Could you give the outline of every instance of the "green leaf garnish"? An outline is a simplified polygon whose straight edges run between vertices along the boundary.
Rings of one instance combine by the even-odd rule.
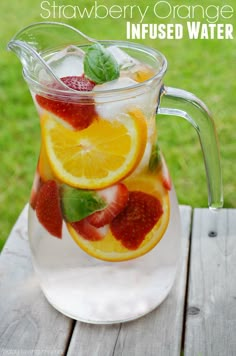
[[[84,190],[77,189],[66,185],[61,186],[61,202],[62,212],[64,217],[67,222],[74,222],[79,221],[93,213],[106,207],[107,203],[94,191]]]
[[[157,143],[156,143],[152,146],[151,157],[150,155],[149,166],[149,170],[152,172],[154,172],[159,169],[161,161],[161,158],[160,151],[159,147]]]
[[[95,83],[100,84],[117,79],[120,75],[119,66],[114,56],[101,45],[97,43],[88,48],[88,49],[84,59],[84,70],[85,76]]]

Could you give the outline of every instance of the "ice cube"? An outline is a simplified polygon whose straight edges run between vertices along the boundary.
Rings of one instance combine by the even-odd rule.
[[[126,96],[125,92],[119,93],[114,92],[113,96],[107,96],[108,100],[103,96],[99,94],[95,96],[96,110],[99,116],[105,119],[110,120],[116,119],[118,115],[137,109],[141,109],[145,113],[146,107],[150,106],[150,102],[149,98],[150,94],[150,88],[138,88],[133,91],[128,91]],[[139,83],[127,77],[120,77],[116,80],[111,81],[105,83],[101,85],[96,85],[93,90],[97,92],[101,92],[105,90],[111,91],[117,89],[128,88]]]
[[[56,76],[60,78],[68,76],[79,76],[83,74],[84,70],[83,66],[84,52],[80,49],[75,46],[71,45],[53,55],[47,62],[53,71],[56,75]]]
[[[134,80],[138,82],[143,82],[147,80],[152,78],[154,75],[155,74],[153,69],[148,65],[144,63],[139,63],[141,64],[136,65],[129,70],[123,71],[119,74],[122,76],[127,76]]]
[[[123,70],[128,69],[136,65],[140,64],[141,63],[134,58],[130,56],[124,51],[114,45],[112,46],[107,47],[107,49],[115,58],[118,63],[122,71]]]
[[[112,53],[118,63],[120,67],[120,76],[123,77],[128,77],[136,81],[141,82],[146,80],[150,78],[154,75],[154,73],[152,69],[148,64],[144,63],[143,63],[132,57],[125,52],[119,48],[115,46],[111,46],[106,49],[111,53]]]
[[[118,79],[111,81],[103,83],[105,84],[96,85],[94,88],[95,91],[98,91],[111,90],[123,88],[135,85],[137,84],[137,82],[127,77],[119,77]]]
[[[40,67],[38,69],[36,66],[35,72],[37,76],[38,74],[38,78],[36,77],[38,79],[39,83],[42,83],[47,86],[47,85],[51,85],[49,84],[53,83],[52,77],[49,75],[45,69]]]

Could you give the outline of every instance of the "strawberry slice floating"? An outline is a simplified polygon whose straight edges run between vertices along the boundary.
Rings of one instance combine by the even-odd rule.
[[[116,239],[120,241],[127,249],[134,250],[138,248],[144,240],[146,235],[151,231],[162,215],[163,211],[161,203],[158,199],[153,196],[140,191],[133,191],[129,193],[129,198],[128,203],[124,210],[111,222],[110,226],[112,233]]]
[[[57,184],[54,180],[49,180],[43,184],[40,189],[37,196],[36,207],[36,214],[39,221],[50,234],[56,237],[62,238],[62,215],[60,205],[59,196],[59,192]]]
[[[79,130],[84,129],[90,125],[94,119],[96,115],[95,107],[93,99],[89,98],[86,98],[86,102],[82,103],[74,102],[68,102],[60,100],[56,97],[46,97],[36,94],[36,100],[40,107],[50,112],[59,117],[71,125],[74,129]],[[62,77],[61,80],[69,87],[77,91],[88,92],[92,90],[96,84],[83,76],[69,76],[67,77]]]
[[[117,184],[103,190],[97,191],[98,195],[107,203],[107,207],[102,210],[96,212],[87,217],[88,222],[92,225],[98,228],[110,223],[125,207],[127,205],[129,194],[127,187],[121,183]]]

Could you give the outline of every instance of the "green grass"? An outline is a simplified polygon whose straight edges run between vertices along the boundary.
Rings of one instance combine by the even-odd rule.
[[[0,35],[0,103],[1,119],[0,142],[1,157],[0,194],[1,217],[0,222],[0,246],[4,243],[12,226],[27,200],[29,196],[40,144],[40,133],[36,112],[26,85],[21,74],[21,66],[14,54],[6,51],[6,44],[19,29],[34,22],[43,20],[40,16],[40,1],[23,0],[19,2],[15,0],[10,2],[2,1],[0,7],[1,14]],[[235,66],[236,50],[235,41],[217,40],[207,41],[201,40],[193,41],[185,39],[180,41],[166,40],[153,40],[139,41],[158,49],[167,56],[169,64],[169,68],[165,78],[165,83],[170,86],[179,87],[193,92],[207,103],[214,116],[219,138],[223,172],[225,207],[235,207],[235,178],[236,174],[235,155],[235,135],[234,131],[236,116],[235,94],[236,90],[235,73]],[[159,137],[176,189],[178,197],[180,203],[203,207],[207,205],[207,192],[205,175],[199,142],[196,134],[187,122],[178,118],[170,117],[159,117]],[[84,20],[74,19],[68,20],[61,20],[77,27],[89,35],[101,39],[126,39],[125,20]],[[72,1],[60,1],[60,4],[81,5],[91,6],[94,1]],[[125,5],[127,2],[116,0],[106,0],[106,5],[118,4]],[[154,23],[159,21],[150,13],[145,20],[146,23]],[[204,0],[200,5],[207,6],[212,2]],[[156,4],[156,0],[149,0],[148,5]],[[218,0],[213,3],[222,7],[222,2]],[[188,0],[181,0],[182,4],[189,5]],[[141,2],[130,1],[131,6]],[[233,5],[234,1],[230,0],[226,3]],[[179,1],[171,1],[174,6]],[[60,19],[50,19],[59,21]]]

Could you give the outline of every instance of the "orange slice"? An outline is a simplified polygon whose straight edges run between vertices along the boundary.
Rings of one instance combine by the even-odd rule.
[[[147,127],[144,115],[139,110],[126,114],[121,114],[118,119],[109,121],[99,118],[93,122],[90,126],[85,129],[76,131],[70,129],[66,127],[48,113],[43,116],[41,121],[43,141],[51,167],[55,175],[60,181],[72,186],[85,189],[96,189],[105,187],[115,183],[125,177],[136,168],[142,157],[145,149],[147,138]]]
[[[133,73],[133,74],[132,78],[136,81],[139,82],[143,82],[153,77],[155,73],[154,73],[153,69],[148,66],[142,66],[144,67],[140,67],[140,68],[137,72]]]
[[[42,141],[41,147],[39,159],[38,166],[39,174],[43,181],[52,180],[50,179],[55,179],[54,175],[51,168],[47,155],[46,149],[44,144]]]
[[[123,246],[121,242],[114,237],[109,229],[104,238],[97,241],[93,241],[87,240],[78,234],[70,224],[67,224],[68,230],[75,242],[86,252],[90,255],[99,259],[110,261],[122,261],[136,258],[145,254],[157,245],[163,236],[165,232],[169,222],[170,208],[168,192],[164,189],[161,181],[157,179],[153,176],[144,175],[137,178],[129,178],[124,181],[125,185],[128,187],[129,191],[141,191],[154,196],[161,202],[163,213],[161,217],[151,231],[146,235],[144,240],[138,248],[134,250],[130,250]]]

